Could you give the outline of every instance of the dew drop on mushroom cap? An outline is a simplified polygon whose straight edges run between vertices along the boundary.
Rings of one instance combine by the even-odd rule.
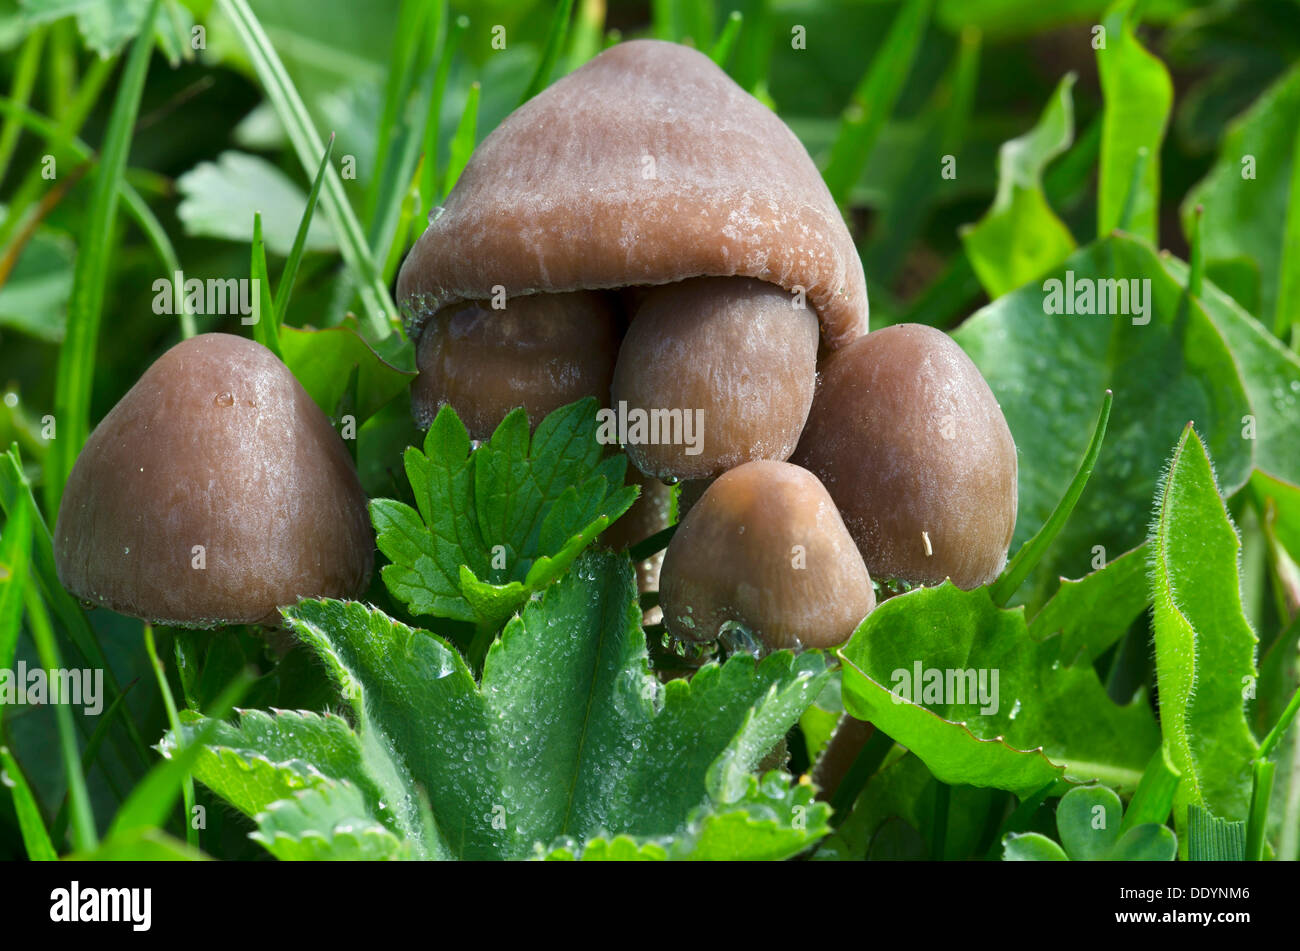
[[[792,647],[828,647],[844,642],[876,604],[869,573],[828,492],[811,472],[789,463],[762,460],[743,464],[719,476],[682,521],[667,550],[660,578],[660,602],[668,632],[682,640],[712,640],[727,622],[740,622],[772,649]]]
[[[933,584],[949,578],[959,587],[972,588],[992,581],[1004,567],[1015,524],[1017,504],[1017,459],[1014,441],[995,397],[973,362],[947,334],[926,325],[906,324],[879,329],[829,357],[823,364],[815,402],[793,461],[815,472],[833,497],[874,578]]]
[[[364,495],[351,458],[326,417],[282,362],[259,343],[215,332],[181,342],[162,355],[99,424],[83,448],[66,486],[53,537],[58,578],[71,593],[91,603],[154,622],[189,627],[210,627],[225,623],[274,623],[277,608],[305,597],[351,597],[366,590],[373,564],[373,544]]]
[[[486,440],[512,408],[524,406],[534,427],[551,411],[590,395],[606,403],[619,342],[618,313],[605,295],[580,290],[572,293],[531,295],[506,301],[502,309],[493,309],[488,302],[466,302],[445,308],[421,331],[417,351],[418,374],[411,391],[413,412],[419,424],[427,429],[443,404],[452,404],[474,439]]]
[[[463,301],[485,301],[502,291],[511,302],[523,296],[636,289],[620,296],[635,325],[663,294],[685,305],[686,291],[655,288],[704,277],[754,279],[780,289],[764,294],[752,290],[753,281],[731,281],[738,302],[748,302],[751,321],[766,326],[765,352],[796,351],[802,361],[807,319],[793,303],[799,300],[818,321],[827,347],[840,347],[867,332],[867,291],[860,260],[840,213],[801,142],[779,118],[736,84],[704,54],[676,44],[643,39],[616,45],[554,84],[511,114],[480,144],[443,206],[403,263],[396,290],[414,338],[447,307]],[[704,410],[706,430],[731,415],[736,395],[768,369],[756,368],[747,381],[734,366],[702,406],[673,406],[678,391],[641,387],[642,410]],[[678,444],[657,460],[636,459],[661,478],[681,478],[701,465]],[[619,362],[633,365],[668,345],[653,340],[655,321],[648,320],[632,341],[623,341]],[[723,323],[741,337],[714,345],[713,353],[744,352],[755,332],[740,319]],[[780,395],[790,403],[771,423],[792,426],[807,392]],[[797,439],[798,427],[764,436],[782,459]],[[711,369],[699,355],[678,369],[708,381]],[[694,307],[701,320],[719,308]],[[785,321],[772,320],[779,301]]]

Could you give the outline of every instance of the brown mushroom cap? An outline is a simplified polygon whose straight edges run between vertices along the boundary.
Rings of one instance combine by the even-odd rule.
[[[264,622],[300,597],[358,596],[367,586],[373,563],[373,544],[364,495],[349,453],[325,416],[283,363],[259,343],[214,332],[175,345],[155,362],[90,435],[68,479],[54,534],[54,550],[59,579],[70,592],[92,603],[158,623],[192,627]]]
[[[702,53],[671,43],[643,40],[616,44],[509,115],[478,147],[447,200],[405,260],[397,282],[398,298],[415,329],[449,302],[489,299],[498,285],[511,295],[662,284],[699,276],[747,276],[792,289],[802,287],[821,321],[826,342],[839,347],[866,332],[868,311],[865,281],[857,251],[825,184],[801,143],[776,115],[743,90]]]
[[[790,463],[762,460],[747,463],[720,475],[682,521],[667,550],[660,579],[660,602],[668,632],[683,640],[711,640],[728,621],[742,623],[770,648],[830,646],[844,642],[876,604],[870,576],[829,494],[813,474]]]
[[[794,460],[819,476],[833,497],[873,576],[936,584],[949,576],[958,587],[972,588],[992,581],[1002,570],[1015,525],[1017,502],[1017,459],[1014,441],[995,397],[973,362],[947,334],[926,325],[904,324],[880,329],[831,355],[823,365],[816,398]]]
[[[619,354],[612,389],[613,404],[643,411],[680,410],[699,421],[701,443],[629,441],[625,451],[640,470],[661,479],[703,479],[754,459],[786,460],[795,449],[812,403],[816,379],[817,321],[810,310],[793,306],[791,296],[774,285],[743,278],[698,278],[660,287],[648,295],[633,318]]]
[[[534,426],[555,409],[588,396],[597,396],[603,406],[607,401],[619,344],[619,314],[604,294],[586,291],[563,294],[543,294],[509,299],[499,311],[481,302],[466,302],[445,308],[423,327],[416,352],[419,372],[411,391],[413,413],[419,425],[428,428],[443,403],[451,403],[474,439],[487,440],[509,410],[522,405]]]

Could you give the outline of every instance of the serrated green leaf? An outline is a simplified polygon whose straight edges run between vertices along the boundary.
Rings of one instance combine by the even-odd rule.
[[[1145,544],[1121,555],[1099,569],[1077,580],[1062,579],[1059,590],[1034,617],[1029,626],[1029,634],[1035,641],[1045,641],[1059,634],[1056,644],[1062,663],[1092,662],[1121,637],[1150,604],[1147,570],[1148,548]]]
[[[405,464],[419,513],[391,500],[376,500],[370,504],[379,548],[393,563],[382,570],[388,589],[415,613],[472,622],[494,631],[533,594],[556,580],[607,526],[629,508],[640,490],[623,484],[626,457],[603,458],[603,448],[597,440],[596,401],[590,397],[557,410],[543,419],[530,439],[528,418],[521,408],[507,415],[489,441],[471,453],[469,435],[450,405],[442,408],[426,436],[424,451],[408,449]]]
[[[259,829],[250,835],[281,860],[308,861],[335,860],[388,860],[410,858],[410,841],[404,841],[369,814],[367,804],[360,791],[349,783],[328,781],[296,793],[292,798],[273,803],[255,818]]]
[[[1188,806],[1202,806],[1224,816],[1245,816],[1249,805],[1252,761],[1259,749],[1246,720],[1245,697],[1256,681],[1255,653],[1258,641],[1243,613],[1238,572],[1240,540],[1220,498],[1210,459],[1199,437],[1189,424],[1176,448],[1161,492],[1157,495],[1150,578],[1154,600],[1155,658],[1163,734],[1174,765],[1183,776],[1175,797],[1175,825],[1184,841]]]
[[[1103,20],[1105,45],[1097,50],[1098,73],[1105,102],[1103,115],[1098,188],[1098,236],[1104,236],[1121,227],[1155,246],[1159,203],[1160,152],[1173,101],[1173,83],[1164,64],[1142,46],[1135,34],[1134,0],[1119,0],[1108,8]],[[1135,167],[1141,161],[1142,169],[1135,186]]]
[[[918,756],[941,782],[1003,788],[1023,797],[1062,776],[1078,781],[1098,779],[1117,786],[1134,787],[1159,739],[1150,711],[1140,702],[1121,707],[1110,701],[1091,667],[1062,666],[1053,649],[1030,640],[1022,609],[997,609],[985,588],[965,592],[947,583],[935,588],[922,588],[887,600],[868,616],[839,654],[844,661],[843,690],[846,709],[861,720],[868,720]],[[946,685],[935,694],[911,686],[918,664],[922,669],[922,685],[931,690],[936,676]],[[984,671],[990,696],[987,704],[974,694],[980,671]]]
[[[778,807],[770,784],[755,794],[741,778],[778,742],[820,690],[830,672],[824,654],[778,652],[758,663],[746,655],[700,669],[692,680],[661,685],[649,671],[632,567],[622,555],[584,554],[565,577],[526,605],[487,653],[481,687],[455,649],[436,636],[406,627],[365,606],[351,602],[305,601],[284,612],[291,628],[321,654],[351,707],[360,737],[392,755],[428,795],[433,817],[452,854],[463,858],[528,857],[540,843],[628,834],[642,839],[687,834],[690,822],[707,819],[699,808],[732,805],[725,813],[747,812],[759,850],[776,851],[795,840],[765,821],[787,812],[801,842],[821,833],[823,815],[796,791]],[[712,833],[737,850],[739,816]],[[794,805],[807,806],[799,830]]]
[[[973,267],[989,297],[997,298],[1059,266],[1077,247],[1066,225],[1052,211],[1043,189],[1042,174],[1047,165],[1070,147],[1074,137],[1072,89],[1076,78],[1072,72],[1062,79],[1034,129],[1003,144],[999,152],[999,182],[993,205],[978,223],[962,231],[962,242]]]

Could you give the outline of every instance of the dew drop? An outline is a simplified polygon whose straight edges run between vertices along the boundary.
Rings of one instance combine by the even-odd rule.
[[[224,407],[228,407],[234,405],[234,397],[232,393],[228,392],[223,392],[214,397],[214,405]]]

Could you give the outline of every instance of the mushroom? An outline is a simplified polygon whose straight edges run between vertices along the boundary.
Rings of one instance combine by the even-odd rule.
[[[549,412],[590,395],[606,403],[619,342],[618,313],[605,295],[587,291],[560,294],[540,294],[514,298],[497,311],[477,300],[448,306],[423,328],[417,347],[418,374],[411,391],[413,413],[418,423],[427,429],[443,404],[453,404],[473,439],[486,440],[509,411],[522,405],[534,426]]]
[[[615,551],[627,550],[671,525],[672,489],[658,480],[643,475],[634,468],[628,468],[627,482],[641,486],[641,493],[630,509],[602,533],[602,542]],[[635,564],[639,592],[658,592],[663,555],[661,551]],[[659,622],[660,614],[658,607],[645,611],[644,623],[653,624]]]
[[[739,623],[771,649],[794,647],[828,647],[844,642],[876,604],[869,573],[828,492],[812,473],[793,464],[758,459],[727,471],[712,484],[680,524],[667,549],[660,578],[660,601],[668,633],[683,640],[712,640],[730,624]]]
[[[928,326],[906,323],[878,330],[828,357],[822,367],[817,394],[794,461],[815,473],[830,491],[874,578],[936,584],[949,577],[958,587],[973,588],[993,581],[1004,567],[1015,524],[1017,504],[1017,460],[1015,444],[996,399],[973,362],[946,333]]]
[[[855,247],[832,198],[802,144],[775,114],[743,90],[704,54],[672,43],[643,40],[617,44],[520,107],[480,144],[445,202],[402,265],[396,289],[413,339],[445,320],[447,307],[504,295],[508,301],[585,291],[619,291],[633,328],[620,348],[614,391],[633,411],[704,411],[705,452],[688,454],[689,445],[628,445],[634,462],[648,474],[667,480],[716,474],[724,468],[759,456],[786,459],[797,441],[814,385],[815,318],[828,347],[841,347],[867,332],[866,282]],[[673,366],[665,355],[685,351],[678,339],[702,340],[707,332],[709,344]],[[754,434],[763,412],[747,402],[757,396],[768,410],[765,430]],[[765,394],[769,373],[782,381]]]
[[[185,340],[163,354],[105,417],[87,441],[68,479],[53,538],[58,578],[68,590],[83,600],[157,623],[188,627],[274,622],[277,608],[305,597],[355,597],[366,589],[374,561],[366,502],[352,459],[328,420],[284,364],[262,345],[236,336],[212,333]]]

